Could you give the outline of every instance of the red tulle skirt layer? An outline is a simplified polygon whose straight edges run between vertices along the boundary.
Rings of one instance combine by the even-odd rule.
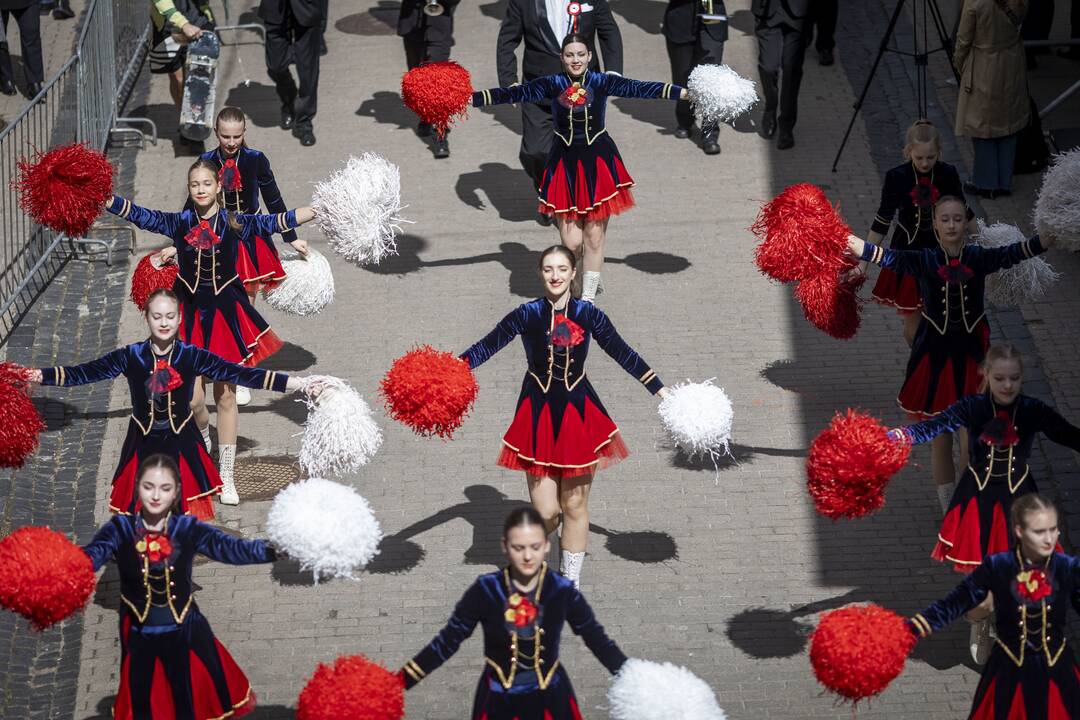
[[[600,221],[634,207],[634,200],[630,189],[635,183],[624,166],[614,142],[605,134],[595,139],[591,145],[576,142],[567,147],[558,137],[554,138],[552,148],[540,187],[538,211],[542,213],[555,216],[566,216],[577,220]]]
[[[1017,667],[1000,646],[995,645],[983,673],[974,698],[969,720],[1074,720],[1080,717],[1080,670],[1070,649],[1066,648],[1056,663],[1051,666],[1043,653],[1027,652],[1022,666]]]
[[[545,475],[562,478],[586,475],[615,464],[629,455],[628,449],[620,437],[618,428],[609,416],[586,379],[580,380],[573,390],[568,391],[554,379],[548,392],[544,394],[531,375],[525,381],[514,419],[503,438],[503,448],[497,461],[500,466],[538,476]]]
[[[878,303],[895,307],[902,315],[909,315],[921,309],[921,299],[917,281],[914,276],[898,274],[887,268],[881,268],[876,282],[872,292],[872,298]]]
[[[980,564],[985,556],[1007,551],[1011,548],[1011,535],[1008,520],[1013,501],[1022,495],[1037,491],[1035,480],[1024,470],[1011,486],[1002,479],[993,479],[980,490],[974,473],[968,467],[958,482],[938,534],[938,542],[930,555],[938,561],[951,563],[958,572],[971,572]]]
[[[535,679],[535,672],[519,669],[515,683],[510,690],[504,689],[491,667],[485,668],[476,689],[471,720],[583,720],[569,677],[561,665],[555,671],[545,689],[540,689]]]
[[[113,709],[114,720],[234,720],[255,710],[255,696],[245,675],[222,644],[215,638],[206,619],[193,607],[177,630],[163,633],[150,633],[133,624],[129,613],[124,612],[121,622],[122,661],[119,687]]]
[[[897,399],[898,404],[918,420],[937,415],[965,395],[978,394],[983,380],[981,366],[989,345],[989,326],[984,317],[971,332],[950,330],[942,336],[924,317],[916,334],[907,368],[906,377]]]
[[[179,334],[181,340],[210,351],[228,361],[253,367],[283,347],[283,343],[257,311],[253,308],[241,283],[235,281],[223,289],[220,294],[214,295],[212,290],[201,286],[194,296],[184,290],[181,295],[181,320]]]
[[[154,454],[166,454],[178,463],[181,475],[181,511],[203,520],[214,519],[213,499],[220,491],[222,483],[218,470],[205,448],[202,437],[192,417],[177,435],[169,428],[153,430],[144,436],[134,419],[130,423],[113,480],[109,506],[113,513],[133,514],[140,510],[136,487],[136,472],[142,460]]]
[[[254,234],[238,244],[237,272],[242,282],[251,290],[269,290],[277,286],[287,275],[281,263],[278,252],[271,239],[264,238]]]

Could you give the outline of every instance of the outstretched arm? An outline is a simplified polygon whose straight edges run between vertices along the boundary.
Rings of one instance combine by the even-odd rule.
[[[687,97],[687,92],[685,88],[669,83],[654,81],[640,81],[613,74],[604,74],[603,78],[605,89],[610,96],[643,99],[658,99],[678,101]]]
[[[993,556],[989,556],[972,573],[942,600],[936,601],[920,613],[916,613],[908,622],[914,634],[921,638],[926,637],[935,632],[945,629],[964,614],[977,606],[985,600],[990,590],[990,566]]]
[[[557,94],[558,89],[550,77],[545,76],[522,84],[504,88],[496,88],[474,92],[472,103],[474,107],[482,107],[500,104],[528,102],[538,102],[553,97]]]
[[[122,197],[113,195],[105,206],[107,211],[132,223],[141,229],[163,235],[172,239],[175,243],[177,230],[180,226],[183,213],[170,213],[141,207]]]
[[[899,250],[887,249],[865,241],[851,234],[848,238],[848,248],[852,255],[859,260],[873,263],[901,274],[920,275],[925,272],[926,265],[925,254],[920,250]]]
[[[87,384],[115,378],[122,374],[126,371],[128,360],[127,348],[119,348],[95,360],[75,366],[57,366],[32,370],[30,374],[30,380],[45,385],[67,387]]]
[[[1076,452],[1080,452],[1080,429],[1070,423],[1051,407],[1039,402],[1040,407],[1039,420],[1039,428],[1050,440],[1058,444],[1068,447]]]
[[[292,378],[286,373],[245,366],[227,361],[215,354],[200,348],[191,347],[194,357],[193,368],[198,375],[205,376],[217,381],[236,384],[255,389],[263,389],[284,392],[288,391],[290,382],[302,383],[299,378]]]
[[[987,274],[1011,267],[1041,254],[1052,245],[1053,239],[1049,236],[1043,240],[1038,234],[1026,240],[1001,247],[979,247],[970,263],[972,269]]]
[[[411,688],[440,666],[456,653],[462,642],[470,636],[481,618],[485,594],[478,579],[466,592],[456,606],[444,629],[422,650],[404,665],[402,671],[406,689]]]
[[[250,228],[260,235],[266,237],[274,233],[285,233],[314,219],[316,213],[309,205],[291,210],[274,214],[258,214],[238,216],[242,222],[248,223]]]
[[[623,340],[604,312],[590,303],[585,310],[589,319],[591,332],[598,345],[625,370],[639,381],[654,395],[660,392],[664,387],[662,381],[634,349]]]
[[[202,522],[195,522],[193,529],[196,551],[216,561],[232,565],[260,564],[273,562],[277,556],[275,551],[265,540],[236,538],[213,526]]]
[[[524,312],[523,307],[519,307],[504,317],[493,330],[480,340],[471,346],[459,356],[468,362],[470,369],[474,369],[489,359],[524,330]]]
[[[982,396],[968,396],[961,399],[934,417],[922,422],[890,430],[890,435],[896,439],[904,439],[913,444],[920,444],[928,442],[943,433],[951,433],[965,427],[970,427],[973,411],[977,403],[981,401]]]
[[[82,547],[83,550],[91,560],[95,572],[113,557],[119,548],[121,543],[120,534],[114,522],[110,520],[98,529],[90,543]]]

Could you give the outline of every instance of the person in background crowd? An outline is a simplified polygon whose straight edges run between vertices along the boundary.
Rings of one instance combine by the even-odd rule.
[[[758,134],[769,140],[776,134],[779,122],[778,150],[790,149],[795,144],[793,130],[796,123],[798,94],[803,72],[805,41],[803,26],[810,9],[810,0],[752,0],[751,11],[755,18],[755,32],[758,44],[758,66],[765,106]]]
[[[40,34],[40,13],[36,0],[0,0],[0,27],[5,37],[9,20],[13,15],[19,27],[22,63],[26,88],[26,96],[31,99],[42,91],[44,76],[42,45]],[[15,95],[14,74],[10,55],[5,41],[4,48],[0,54],[0,87],[6,95]]]
[[[178,109],[182,103],[184,90],[184,65],[187,51],[186,44],[200,36],[204,30],[214,29],[213,16],[208,3],[197,3],[190,0],[153,0],[152,19],[154,31],[149,59],[151,73],[169,75],[170,96]]]
[[[257,13],[266,26],[266,61],[268,74],[274,82],[281,105],[281,129],[290,129],[305,147],[315,145],[316,139],[313,130],[313,119],[316,113],[322,39],[328,2],[321,0],[261,0]],[[289,71],[290,60],[296,64],[299,87]]]
[[[721,64],[723,60],[723,48],[728,36],[727,12],[723,0],[669,0],[663,23],[663,31],[672,72],[672,83],[684,87],[694,66],[701,64]],[[675,111],[677,125],[675,136],[680,139],[690,138],[693,118],[689,101],[682,100],[677,103]],[[718,140],[719,125],[702,128],[702,148],[706,155],[717,155],[721,150]]]
[[[816,39],[814,44],[818,54],[818,63],[823,66],[830,66],[834,64],[835,35],[839,14],[838,0],[812,0],[806,30],[806,43],[808,44],[813,37],[816,29]]]
[[[428,0],[405,0],[401,5],[397,26],[397,33],[403,40],[407,66],[410,70],[426,63],[449,61],[453,43],[453,16],[459,0],[438,0],[438,5],[443,11],[437,15],[429,15],[424,12]],[[433,154],[436,159],[444,159],[450,156],[447,134],[442,137],[435,136],[433,143]],[[432,133],[432,127],[425,123],[420,123],[416,133],[422,137],[429,137]]]

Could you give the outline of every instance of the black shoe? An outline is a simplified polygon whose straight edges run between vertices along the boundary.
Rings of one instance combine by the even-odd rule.
[[[986,199],[993,199],[995,196],[995,189],[980,188],[969,181],[965,181],[963,184],[963,189],[965,194],[974,195]]]
[[[778,137],[777,146],[778,150],[785,150],[794,147],[795,143],[792,131],[781,130]]]
[[[721,149],[719,144],[716,139],[705,140],[702,146],[703,152],[707,155],[717,155],[721,153]]]
[[[433,154],[436,159],[444,159],[450,157],[450,151],[447,137],[435,138],[433,145]]]
[[[14,83],[9,78],[4,80],[0,81],[0,91],[3,95],[12,96],[16,95],[18,91]]]
[[[76,15],[70,6],[70,0],[59,0],[52,12],[53,19],[71,19]]]
[[[297,127],[293,129],[292,134],[299,139],[302,146],[309,147],[316,144],[316,138],[311,127]]]
[[[28,99],[32,99],[38,95],[41,91],[43,87],[43,83],[39,82],[27,84],[27,95]]]
[[[758,132],[760,136],[766,139],[771,139],[775,134],[777,127],[777,121],[775,112],[770,112],[766,111],[762,116]]]
[[[288,130],[293,128],[295,120],[292,108],[287,106],[282,106],[280,117],[280,127],[283,129]]]
[[[553,216],[545,213],[537,213],[537,223],[544,227],[549,227],[553,224],[554,220]]]
[[[55,6],[55,2],[49,2],[40,4],[39,9],[39,14],[42,16],[48,16]]]
[[[830,66],[835,63],[833,49],[823,49],[818,51],[818,57],[819,65],[824,66]]]
[[[677,127],[674,133],[675,138],[680,139],[688,139],[690,136],[690,128],[681,127]]]

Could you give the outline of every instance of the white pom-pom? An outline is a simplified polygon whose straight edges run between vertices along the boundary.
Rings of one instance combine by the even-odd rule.
[[[1080,251],[1080,148],[1056,156],[1051,167],[1043,176],[1043,181],[1035,202],[1034,216],[1037,228],[1041,234],[1053,234],[1058,238],[1058,247],[1064,247],[1073,251]]]
[[[611,717],[615,720],[724,720],[726,716],[709,685],[685,668],[671,663],[658,663],[641,659],[633,658],[626,661],[614,678],[608,692],[608,700],[611,706]]]
[[[329,376],[308,376],[307,382],[320,384],[324,386],[317,398],[306,397],[309,411],[305,424],[299,455],[299,465],[309,477],[337,476],[354,472],[368,463],[380,447],[383,439],[381,431],[375,421],[370,408],[360,395],[343,380]]]
[[[696,66],[692,71],[687,82],[687,88],[694,106],[695,117],[699,126],[704,127],[715,125],[721,122],[730,122],[748,111],[758,100],[754,81],[742,77],[726,65],[704,64]]]
[[[708,455],[715,461],[718,455],[730,453],[730,443],[733,418],[733,409],[729,398],[722,389],[712,384],[713,378],[701,383],[687,382],[668,387],[665,397],[661,401],[658,408],[662,424],[674,443],[683,449],[689,456]]]
[[[311,478],[287,486],[275,497],[267,517],[267,534],[272,543],[299,562],[302,569],[312,571],[316,582],[325,577],[345,577],[351,579],[377,555],[382,531],[367,500],[350,487],[321,478]]]
[[[362,265],[376,264],[388,254],[396,254],[395,233],[400,231],[400,223],[405,221],[397,215],[402,209],[400,202],[400,177],[398,167],[375,153],[366,152],[358,157],[350,157],[344,169],[332,173],[326,181],[317,183],[312,198],[312,206],[316,213],[315,222],[327,238],[333,250],[348,260]]]
[[[334,299],[335,287],[330,265],[324,256],[310,248],[306,257],[296,253],[283,254],[282,263],[287,277],[271,290],[264,291],[263,296],[271,306],[279,311],[302,316],[318,313]]]
[[[988,276],[986,281],[987,297],[993,304],[1000,307],[1017,305],[1023,302],[1035,301],[1043,297],[1048,287],[1056,281],[1060,276],[1042,256],[1036,256],[1019,263],[1010,268],[999,271]],[[1003,223],[986,224],[979,219],[978,244],[985,247],[1000,247],[1027,240],[1021,230],[1015,226]]]

